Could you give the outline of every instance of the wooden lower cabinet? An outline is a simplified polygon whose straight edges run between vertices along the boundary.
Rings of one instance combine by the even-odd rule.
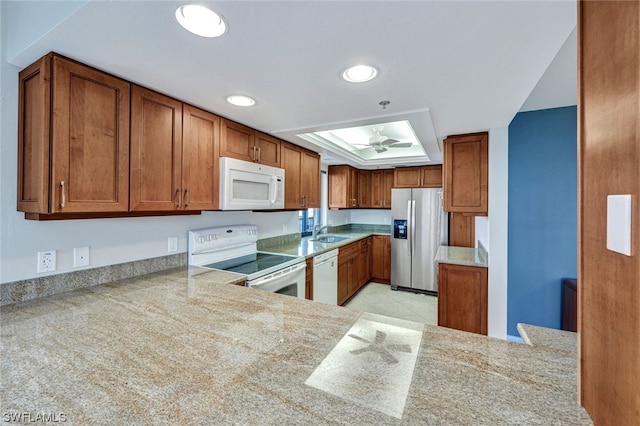
[[[342,305],[358,291],[361,286],[360,281],[361,242],[358,241],[339,248],[338,261],[338,304]]]
[[[372,242],[372,237],[368,237],[360,241],[360,254],[358,264],[358,283],[356,291],[369,282],[371,278],[371,264]]]
[[[487,329],[488,283],[488,268],[439,263],[438,271],[438,325],[445,327],[486,335]]]
[[[373,235],[372,240],[371,269],[371,279],[377,283],[390,284],[391,255],[391,240],[390,236],[380,235]]]
[[[306,266],[305,289],[305,298],[309,300],[313,300],[313,258],[307,258],[306,261]]]

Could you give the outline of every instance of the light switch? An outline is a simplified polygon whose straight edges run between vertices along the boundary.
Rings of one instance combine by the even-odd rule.
[[[631,194],[623,195],[609,195],[607,198],[607,249],[616,252],[629,256],[631,256]]]

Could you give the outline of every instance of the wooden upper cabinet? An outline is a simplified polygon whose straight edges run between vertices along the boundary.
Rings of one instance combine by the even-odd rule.
[[[320,157],[318,154],[288,143],[283,142],[281,150],[282,160],[282,168],[285,169],[285,209],[295,209],[320,208]]]
[[[359,177],[358,170],[346,165],[336,165],[334,166],[329,166],[328,173],[329,199],[329,208],[335,209],[342,208],[354,208],[358,207],[358,197]]]
[[[446,137],[444,141],[443,161],[444,166],[443,173],[444,178],[443,187],[444,209],[450,212],[473,213],[477,215],[487,215],[488,211],[488,133],[481,133]]]
[[[246,161],[254,161],[255,149],[255,132],[253,129],[223,118],[221,121],[220,138],[220,156],[234,158]]]
[[[220,156],[234,158],[246,161],[255,162],[266,165],[276,167],[281,167],[281,141],[278,139],[235,122],[225,119],[221,119],[220,142]]]
[[[394,170],[377,170],[372,172],[371,173],[371,195],[372,193],[371,207],[376,208],[391,208],[391,189],[393,188],[394,180]]]
[[[320,196],[321,189],[320,188],[320,154],[302,149],[301,183],[301,195],[303,198],[303,208],[320,208],[321,203]]]
[[[302,204],[301,189],[301,183],[300,178],[302,170],[302,152],[293,145],[289,144],[283,144],[281,150],[282,167],[285,171],[285,209],[298,209],[303,208]]]
[[[255,131],[255,148],[254,153],[255,161],[268,166],[277,167],[281,167],[281,146],[282,142],[278,139],[263,133]]]
[[[358,170],[358,207],[365,208],[369,208],[373,207],[372,195],[372,172],[368,170]]]
[[[449,213],[449,241],[448,245],[460,247],[475,247],[475,215],[468,215],[461,213]]]
[[[129,171],[129,83],[105,73],[54,54],[48,54],[21,72],[19,77],[18,196],[18,210],[31,213],[127,212],[129,205],[128,189]]]
[[[131,93],[131,172],[130,193],[131,211],[160,211],[179,210],[183,208],[183,197],[181,177],[182,165],[182,103],[176,100],[152,91],[133,85]]]
[[[393,187],[398,188],[434,187],[442,187],[442,165],[436,165],[435,166],[405,167],[394,169],[394,183]]]
[[[219,208],[219,137],[220,117],[189,105],[183,104],[182,172],[182,205],[184,210],[214,210]]]

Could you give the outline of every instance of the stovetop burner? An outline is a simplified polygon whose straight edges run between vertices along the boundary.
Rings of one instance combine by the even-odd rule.
[[[270,268],[289,262],[299,258],[296,256],[259,252],[258,252],[251,255],[243,256],[238,258],[226,260],[205,265],[202,267],[224,270],[243,274],[247,275],[251,275]]]

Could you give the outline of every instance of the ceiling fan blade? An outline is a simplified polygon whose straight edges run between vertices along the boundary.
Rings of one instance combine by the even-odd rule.
[[[413,144],[410,142],[398,142],[391,144],[390,147],[395,148],[404,148],[411,147]]]

